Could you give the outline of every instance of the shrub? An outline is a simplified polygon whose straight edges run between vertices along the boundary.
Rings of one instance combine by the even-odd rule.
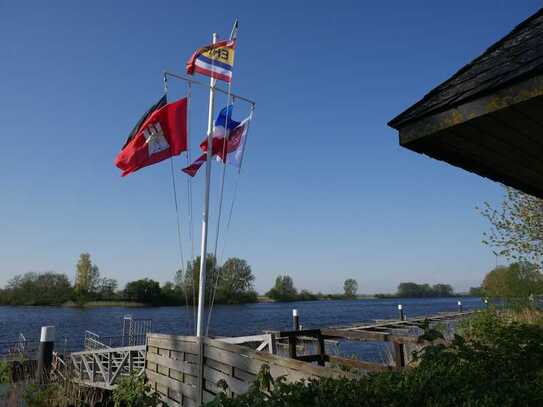
[[[11,370],[8,362],[0,360],[0,384],[7,384],[11,382]]]
[[[115,407],[154,407],[160,405],[160,400],[157,393],[152,392],[151,386],[146,383],[144,377],[135,375],[134,374],[124,378],[118,385],[113,392],[113,399]]]

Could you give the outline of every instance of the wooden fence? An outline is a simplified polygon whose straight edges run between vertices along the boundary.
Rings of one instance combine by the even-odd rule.
[[[196,406],[212,400],[220,390],[221,383],[227,384],[227,394],[241,394],[246,392],[263,365],[267,364],[273,377],[284,375],[291,381],[312,377],[336,377],[348,375],[345,372],[275,355],[265,352],[255,351],[247,347],[224,342],[216,339],[202,338],[156,334],[147,334],[146,375],[153,388],[169,406]],[[200,369],[203,369],[203,382],[199,384]]]

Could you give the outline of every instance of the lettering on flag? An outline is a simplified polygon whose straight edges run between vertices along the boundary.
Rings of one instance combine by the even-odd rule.
[[[225,40],[198,49],[186,63],[187,74],[192,75],[196,72],[208,76],[227,82],[231,82],[235,51],[235,40]]]

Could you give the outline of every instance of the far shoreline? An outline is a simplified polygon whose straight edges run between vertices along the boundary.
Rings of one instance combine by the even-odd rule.
[[[113,308],[143,308],[166,307],[181,307],[185,304],[174,305],[168,304],[153,304],[129,301],[123,301],[105,300],[103,301],[91,301],[84,303],[78,303],[71,301],[61,304],[0,304],[0,306],[21,307],[52,307],[78,309]],[[304,299],[296,299],[289,301],[278,301],[265,296],[259,296],[256,302],[249,302],[233,304],[215,304],[218,305],[239,305],[252,304],[281,303],[301,303],[315,301],[332,301],[367,300],[419,299],[455,298],[473,297],[465,294],[458,294],[453,296],[441,297],[400,297],[393,294],[389,295],[361,295],[351,298],[336,296],[324,296],[319,298],[303,300]]]

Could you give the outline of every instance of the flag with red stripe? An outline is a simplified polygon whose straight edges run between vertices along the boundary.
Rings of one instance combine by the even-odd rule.
[[[183,98],[168,105],[166,96],[164,96],[142,116],[130,134],[122,149],[116,157],[115,164],[122,172],[123,177],[142,168],[159,162],[187,150],[187,98]]]
[[[187,74],[192,75],[196,72],[208,76],[227,82],[231,82],[233,65],[234,64],[235,40],[225,40],[198,49],[186,63]]]

